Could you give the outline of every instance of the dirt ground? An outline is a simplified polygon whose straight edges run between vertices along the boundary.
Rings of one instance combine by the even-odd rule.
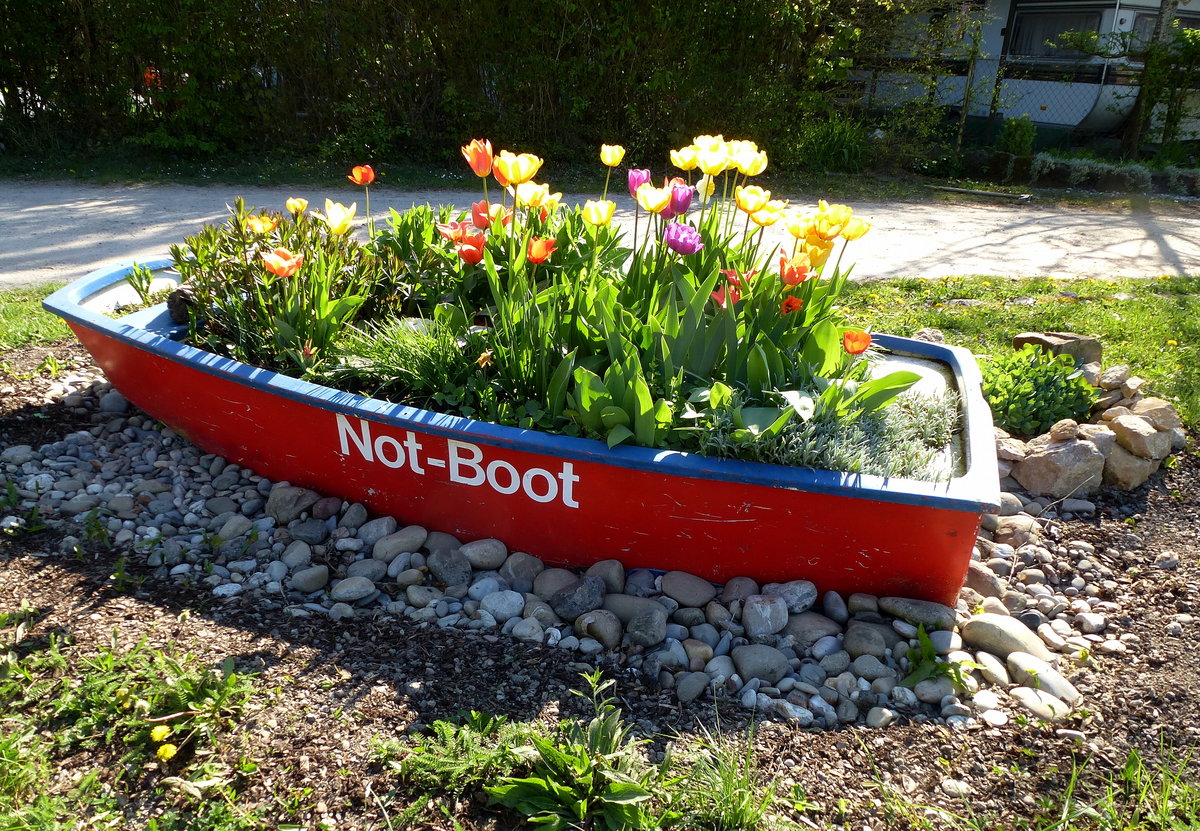
[[[1007,277],[1144,277],[1200,273],[1200,204],[1134,200],[1104,205],[1073,204],[1051,197],[1019,202],[1007,198],[951,197],[932,191],[929,201],[855,202],[854,209],[873,223],[873,230],[850,249],[858,278],[984,274]],[[202,186],[167,184],[101,185],[60,182],[1,181],[0,214],[4,219],[0,239],[0,289],[46,282],[68,282],[96,268],[132,261],[144,263],[167,256],[169,246],[208,223],[221,222],[235,196],[243,196],[249,205],[281,210],[287,197],[302,196],[316,209],[328,196],[344,203],[358,202],[360,219],[365,212],[361,191],[343,181],[321,191],[309,188]],[[453,204],[465,209],[480,193],[459,191],[401,191],[379,186],[372,188],[372,211],[376,217],[386,217],[389,206],[402,210],[414,204]],[[615,192],[618,223],[632,225],[632,202],[621,189]],[[793,195],[792,205],[814,205],[819,194]],[[597,195],[566,194],[564,202],[572,205]],[[777,226],[767,240],[781,241],[787,232]]]

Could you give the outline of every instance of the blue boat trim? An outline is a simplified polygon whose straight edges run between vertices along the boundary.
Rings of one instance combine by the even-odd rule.
[[[169,320],[163,304],[115,320],[83,306],[87,299],[124,280],[131,269],[127,264],[97,270],[48,296],[42,306],[63,318],[162,357],[244,385],[333,412],[357,416],[401,428],[418,429],[436,435],[518,451],[699,479],[708,479],[980,514],[999,507],[999,488],[991,416],[981,392],[981,376],[971,353],[963,348],[885,335],[873,335],[874,342],[885,348],[943,362],[952,369],[964,408],[965,474],[940,483],[710,458],[690,453],[625,446],[610,449],[602,442],[498,425],[373,399],[306,382],[200,350],[172,339],[183,331]],[[140,263],[152,271],[172,266],[170,259]]]

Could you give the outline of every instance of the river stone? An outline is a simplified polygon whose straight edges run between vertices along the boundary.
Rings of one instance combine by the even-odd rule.
[[[323,564],[302,569],[293,574],[289,582],[290,587],[294,590],[304,594],[308,594],[323,588],[329,580],[329,568]]]
[[[421,526],[411,525],[384,536],[375,541],[372,546],[372,556],[389,563],[402,553],[409,553],[416,552],[424,545],[429,533]]]
[[[783,596],[761,594],[751,595],[744,600],[741,621],[745,629],[747,637],[760,637],[774,634],[782,630],[789,622],[788,605]]]
[[[605,595],[605,585],[603,580],[594,576],[586,576],[574,585],[559,589],[548,601],[555,613],[565,620],[573,621],[586,612],[600,608]]]
[[[1057,722],[1069,716],[1071,709],[1067,704],[1044,691],[1023,686],[1018,686],[1009,691],[1010,696],[1026,709],[1039,718],[1052,722]]]
[[[967,620],[959,629],[965,643],[975,649],[983,650],[1004,659],[1013,652],[1020,651],[1029,653],[1048,662],[1054,658],[1037,635],[1016,618],[989,613],[982,613]]]
[[[759,584],[751,578],[743,576],[734,576],[723,587],[719,598],[721,603],[727,605],[736,600],[743,600],[752,595],[760,594]]]
[[[471,574],[471,565],[465,556],[456,548],[440,548],[427,556],[426,561],[429,570],[436,582],[449,586],[465,585],[470,582]]]
[[[521,641],[538,643],[542,642],[544,635],[544,630],[542,624],[535,618],[531,617],[527,617],[518,622],[510,631],[511,636]]]
[[[361,528],[367,521],[369,516],[366,508],[360,503],[354,503],[348,507],[337,526],[355,531]],[[395,522],[393,518],[391,529],[381,536],[385,535],[395,530]],[[383,519],[391,519],[389,516]]]
[[[294,539],[298,539],[313,545],[323,543],[329,534],[329,529],[325,521],[311,518],[301,520],[295,520],[289,524],[288,529]]]
[[[312,516],[318,519],[325,520],[336,515],[341,510],[342,500],[338,497],[322,497],[315,502],[310,508],[310,512]]]
[[[838,623],[844,624],[849,618],[849,612],[845,601],[839,593],[831,590],[825,592],[822,596],[822,610],[826,618]]]
[[[1104,456],[1094,443],[1085,440],[1073,439],[1068,441],[1039,446],[1035,451],[1030,444],[1031,451],[1024,460],[1013,465],[1011,474],[1025,489],[1034,494],[1060,498],[1094,493],[1101,487],[1104,464]]]
[[[444,596],[442,591],[434,587],[414,584],[407,587],[405,591],[405,596],[409,604],[419,609],[425,608],[441,599]]]
[[[968,570],[963,585],[977,592],[984,597],[998,597],[1002,596],[1007,587],[1006,582],[999,577],[993,570],[983,563],[971,559],[968,563]]]
[[[661,587],[663,594],[675,600],[682,606],[703,607],[717,595],[717,589],[713,584],[704,579],[683,571],[670,571],[662,576]]]
[[[854,659],[850,666],[850,671],[857,675],[871,682],[881,678],[895,678],[895,671],[887,666],[876,656],[864,654]]]
[[[981,650],[975,653],[975,661],[980,667],[979,672],[988,683],[999,686],[1007,686],[1011,681],[1004,661],[991,653]]]
[[[613,613],[602,609],[593,609],[580,615],[575,619],[574,628],[576,634],[580,637],[590,637],[601,643],[605,649],[612,650],[617,648],[620,644],[622,632],[621,623]]]
[[[397,522],[393,517],[385,516],[365,522],[358,526],[356,535],[363,543],[364,549],[373,551],[379,541],[395,533],[397,529]],[[346,527],[353,527],[346,524],[346,517],[343,517],[342,524]]]
[[[864,626],[851,626],[847,631],[843,641],[843,648],[853,659],[863,655],[869,655],[879,658],[884,657],[887,646],[882,634],[872,628]]]
[[[624,594],[606,594],[601,607],[614,613],[622,623],[628,625],[634,617],[640,614],[650,612],[662,612],[665,626],[666,610],[662,605],[651,599]]]
[[[272,489],[268,498],[265,511],[268,515],[274,518],[279,525],[285,525],[300,517],[302,513],[314,505],[322,497],[315,492],[304,488],[284,485],[278,485]]]
[[[526,603],[524,595],[513,590],[501,590],[485,595],[480,602],[480,608],[493,616],[498,623],[502,624],[511,618],[520,617],[524,612]]]
[[[387,568],[387,564],[379,560],[369,558],[352,563],[347,569],[346,572],[349,577],[363,577],[373,582],[380,580],[386,576]]]
[[[1133,454],[1120,445],[1115,445],[1109,455],[1104,470],[1104,483],[1122,490],[1132,490],[1143,484],[1159,468],[1160,460],[1145,458]]]
[[[923,680],[915,684],[912,690],[918,700],[930,704],[940,704],[941,700],[948,695],[954,695],[956,691],[954,682],[946,676],[939,676]]]
[[[938,629],[953,629],[956,621],[954,610],[942,604],[917,599],[890,597],[881,597],[879,601],[879,609],[885,613],[906,621],[915,626],[923,624],[927,631]]]
[[[330,592],[330,597],[333,601],[351,603],[366,597],[376,590],[373,582],[365,577],[357,576],[351,576],[337,583]]]
[[[709,685],[711,679],[706,672],[687,672],[676,681],[675,693],[679,701],[685,704],[694,701],[702,695]]]
[[[626,633],[631,643],[645,647],[653,646],[661,642],[666,638],[667,630],[667,611],[660,606],[658,609],[647,607],[637,612],[627,620]],[[655,606],[659,605],[650,601]]]
[[[61,514],[68,516],[76,516],[87,512],[99,506],[100,500],[98,497],[90,494],[83,493],[75,496],[61,503],[58,509]]]
[[[471,541],[460,547],[460,553],[466,557],[473,569],[483,571],[497,570],[503,565],[508,556],[508,549],[502,541],[492,538]]]
[[[624,591],[625,579],[625,570],[620,561],[613,559],[597,561],[586,569],[585,576],[596,576],[604,581],[607,593],[620,593]]]
[[[1072,684],[1046,662],[1025,652],[1013,652],[1008,655],[1007,664],[1012,680],[1018,684],[1041,690],[1072,706],[1078,705],[1084,698]]]
[[[499,568],[499,575],[507,581],[513,590],[525,593],[532,593],[535,579],[545,568],[541,559],[524,552],[512,552]]]
[[[0,461],[7,462],[19,466],[35,460],[42,456],[29,445],[15,445],[0,452]]]
[[[794,615],[790,615],[787,624],[783,630],[783,634],[792,637],[797,646],[807,649],[823,637],[842,633],[842,628],[839,624],[827,617],[812,611],[807,611]]]
[[[816,587],[812,582],[804,580],[795,580],[783,583],[770,583],[763,586],[761,594],[766,595],[773,595],[783,598],[787,605],[788,613],[798,614],[809,610],[817,600],[818,593]]]
[[[739,675],[746,680],[759,678],[772,685],[778,682],[789,670],[788,659],[783,653],[773,647],[762,644],[750,644],[736,647],[732,650],[732,657]]]
[[[531,593],[524,593],[525,605],[523,616],[527,618],[534,617],[545,628],[560,626],[564,623],[554,612],[547,602]]]
[[[580,582],[580,578],[571,571],[561,568],[550,568],[539,572],[533,582],[533,593],[547,602],[559,591],[575,585]]]
[[[289,544],[279,559],[290,569],[294,569],[307,566],[311,563],[311,547],[306,543],[300,540],[296,540]]]

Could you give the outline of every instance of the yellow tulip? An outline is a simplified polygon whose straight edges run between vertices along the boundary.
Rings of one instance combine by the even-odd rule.
[[[287,199],[285,205],[288,212],[294,216],[297,216],[305,211],[308,205],[308,200],[301,198],[295,197]]]
[[[870,223],[858,217],[851,217],[846,222],[842,228],[841,234],[844,239],[848,241],[857,240],[867,233],[871,228]]]
[[[659,213],[669,205],[672,193],[671,188],[657,188],[647,182],[637,189],[636,195],[639,205],[648,212]]]
[[[801,244],[800,249],[808,258],[813,268],[818,268],[825,263],[833,249],[834,245],[832,241],[828,241],[816,236],[810,236]]]
[[[265,215],[252,215],[245,218],[243,224],[244,228],[256,234],[263,235],[270,233],[277,227],[279,220]]]
[[[727,143],[725,148],[728,160],[728,167],[731,169],[735,167],[745,175],[745,170],[754,160],[758,153],[758,147],[754,142],[745,140],[735,140]]]
[[[543,163],[542,159],[532,154],[526,153],[516,155],[503,149],[493,162],[493,171],[499,173],[507,184],[515,186],[528,182],[533,179]]]
[[[814,219],[811,214],[792,213],[785,218],[785,226],[790,234],[799,241],[813,234]]]
[[[516,185],[514,191],[517,204],[530,207],[543,207],[549,196],[549,185],[535,183],[531,181]]]
[[[755,176],[763,172],[767,165],[768,160],[766,151],[752,153],[739,155],[737,159],[737,167],[742,174],[748,176]]]
[[[353,220],[357,209],[356,202],[348,208],[340,203],[336,203],[327,198],[325,202],[325,214],[314,211],[314,216],[326,224],[330,234],[336,236],[345,234],[352,228]]]
[[[726,143],[722,135],[713,136],[709,135],[703,135],[693,138],[693,144],[697,151],[703,150],[707,151],[724,153]]]
[[[726,153],[722,150],[712,150],[702,149],[697,152],[697,165],[704,174],[712,176],[718,175],[726,170],[729,161]]]
[[[626,152],[622,146],[616,145],[601,145],[600,158],[603,164],[610,167],[615,167],[621,164]]]
[[[588,200],[582,208],[582,217],[585,223],[594,226],[607,226],[611,221],[616,207],[614,202],[606,200]]]
[[[835,239],[842,232],[843,228],[853,215],[853,210],[849,206],[838,204],[830,204],[820,199],[814,225],[815,231],[822,239],[829,240]]]
[[[758,186],[751,186],[738,186],[735,190],[735,200],[739,209],[747,213],[752,214],[764,208],[772,194]]]
[[[703,175],[697,182],[695,186],[698,198],[700,199],[701,204],[706,204],[712,196],[715,191],[715,183],[711,175]]]
[[[695,146],[689,146],[670,151],[670,159],[672,164],[683,171],[689,171],[695,169],[697,165],[697,150]]]
[[[554,211],[558,208],[562,197],[562,192],[549,193],[544,201],[542,206],[545,210]]]
[[[777,200],[770,200],[758,211],[751,213],[751,219],[760,227],[768,227],[774,225],[782,216],[787,204],[785,201]]]

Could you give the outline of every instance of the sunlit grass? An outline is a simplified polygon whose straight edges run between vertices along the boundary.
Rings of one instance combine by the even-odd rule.
[[[59,284],[0,290],[0,352],[30,345],[50,343],[71,336],[71,331],[61,319],[43,310],[40,304],[42,299],[58,288]]]

